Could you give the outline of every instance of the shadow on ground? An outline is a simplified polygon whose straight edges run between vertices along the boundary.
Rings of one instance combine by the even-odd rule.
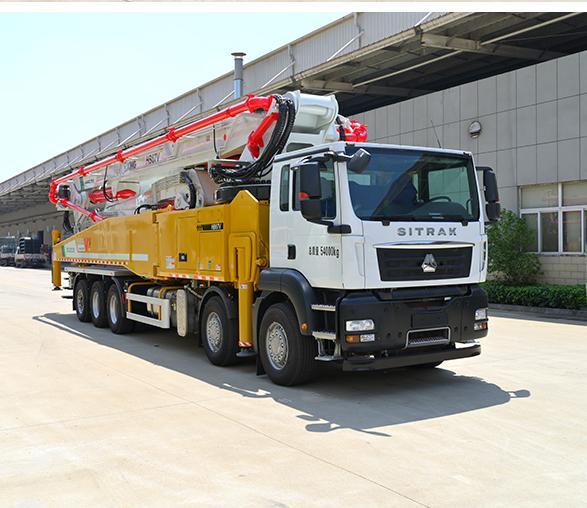
[[[136,356],[152,363],[181,373],[228,391],[256,399],[269,398],[300,411],[298,417],[306,422],[306,430],[312,432],[329,432],[341,429],[349,429],[384,437],[390,435],[370,429],[458,414],[507,403],[513,398],[530,397],[529,390],[505,391],[497,385],[476,377],[459,375],[448,368],[425,369],[398,369],[384,372],[345,373],[325,364],[319,377],[311,384],[291,388],[274,385],[266,376],[256,376],[255,359],[250,359],[235,366],[223,368],[213,366],[208,361],[203,350],[197,347],[194,339],[182,339],[171,332],[148,328],[123,336],[112,334],[109,329],[97,329],[90,323],[80,323],[74,314],[47,313],[34,319],[79,337]]]

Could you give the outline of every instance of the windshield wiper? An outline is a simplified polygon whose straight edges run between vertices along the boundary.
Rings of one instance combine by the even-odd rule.
[[[384,215],[371,215],[363,219],[365,220],[371,220],[382,221],[386,225],[392,221],[415,221],[416,219],[412,216],[404,216]]]
[[[409,222],[437,220],[442,221],[450,221],[459,222],[463,225],[467,225],[471,219],[456,215],[385,215],[372,215],[365,219],[370,220],[376,220],[384,222],[401,221]]]
[[[438,218],[445,221],[450,221],[459,222],[463,225],[467,225],[470,220],[472,220],[472,219],[458,215],[434,215],[436,216],[431,216],[431,218]]]

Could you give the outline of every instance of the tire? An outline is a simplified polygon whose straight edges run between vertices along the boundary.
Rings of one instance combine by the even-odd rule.
[[[296,315],[290,303],[280,303],[272,306],[265,312],[261,323],[258,349],[263,367],[271,381],[278,385],[291,386],[304,383],[310,380],[316,375],[318,366],[315,358],[317,354],[317,345],[313,338],[301,335]]]
[[[99,328],[105,328],[109,325],[106,313],[106,290],[104,282],[100,280],[101,281],[96,281],[92,284],[90,292],[89,305],[92,323]]]
[[[130,333],[134,328],[135,322],[130,320],[126,316],[126,311],[123,304],[122,297],[118,289],[117,285],[114,283],[109,286],[106,298],[106,313],[108,325],[114,334],[123,334]]]
[[[236,320],[229,319],[227,310],[222,300],[216,296],[212,296],[205,304],[200,321],[200,332],[204,349],[209,360],[212,364],[220,366],[226,366],[231,365],[237,362],[237,355],[239,348],[237,332]]]
[[[427,369],[431,369],[436,367],[442,364],[443,362],[444,361],[440,361],[438,362],[427,363],[423,364],[413,365],[412,368]]]
[[[89,282],[85,279],[81,279],[76,282],[75,286],[74,297],[74,301],[75,309],[77,317],[80,322],[90,322],[91,320],[89,300]]]

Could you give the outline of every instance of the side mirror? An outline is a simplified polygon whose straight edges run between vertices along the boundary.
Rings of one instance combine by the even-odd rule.
[[[501,207],[499,202],[495,202],[491,203],[487,203],[486,206],[486,215],[489,223],[494,223],[499,219],[501,211]]]
[[[477,167],[478,170],[483,171],[483,178],[484,192],[486,203],[486,215],[488,222],[492,223],[498,220],[501,209],[499,201],[499,196],[497,180],[494,170],[489,167]]]
[[[302,199],[300,202],[300,210],[303,217],[310,222],[321,222],[322,214],[321,199]]]
[[[323,219],[322,201],[322,182],[320,174],[320,162],[314,161],[310,161],[301,164],[295,169],[298,173],[299,183],[299,203],[301,215],[309,222],[326,226],[328,227],[327,231],[331,234],[350,234],[351,230],[350,226],[343,224],[335,226],[332,221]]]
[[[309,162],[301,164],[298,168],[300,181],[300,193],[305,199],[318,200],[321,198],[321,188],[320,167],[318,162]]]
[[[361,148],[357,150],[348,162],[347,165],[348,170],[354,173],[362,173],[366,169],[370,162],[371,158],[370,153],[365,150]]]

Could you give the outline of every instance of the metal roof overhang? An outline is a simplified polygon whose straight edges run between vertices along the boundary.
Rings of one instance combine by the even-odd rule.
[[[407,30],[392,34],[368,45],[361,46],[362,29],[357,24],[357,33],[321,64],[299,72],[278,73],[266,85],[247,91],[259,95],[298,89],[312,93],[325,94],[336,93],[342,114],[351,115],[403,100],[498,74],[587,49],[587,13],[509,13],[487,12],[483,13],[449,13],[431,16]],[[34,172],[28,177],[28,171],[20,175],[21,180],[12,185],[0,184],[0,213],[47,202],[48,183],[55,175],[65,173],[73,167],[96,160],[96,156],[81,158],[38,177]],[[121,147],[130,146],[148,138],[145,136],[103,152],[101,158]],[[257,64],[284,48],[280,48],[249,64]],[[161,125],[158,130],[151,130],[148,137],[153,137],[163,131],[166,125]],[[212,109],[197,115],[187,116],[178,125],[203,115]],[[349,51],[346,46],[359,41],[359,49]],[[316,32],[350,18],[348,16]],[[217,79],[225,79],[230,73]],[[225,100],[223,107],[231,103]]]
[[[351,115],[410,98],[484,78],[587,49],[587,13],[487,13],[473,13],[444,24],[441,17],[426,26],[417,27],[378,43],[376,48],[367,47],[339,60],[304,73],[294,82],[280,84],[280,91],[301,88],[313,93],[336,93],[342,114]]]

